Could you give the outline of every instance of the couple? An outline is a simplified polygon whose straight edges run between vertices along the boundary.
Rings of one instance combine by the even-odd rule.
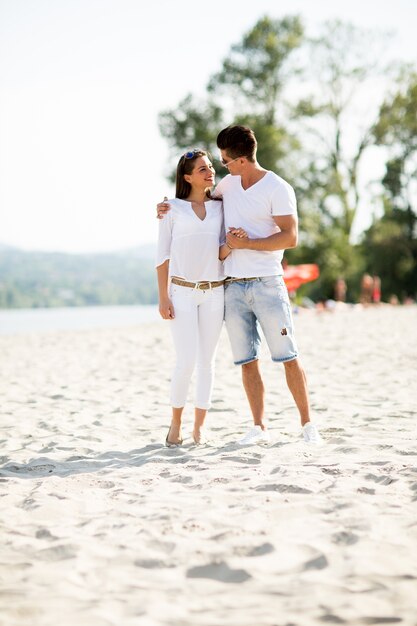
[[[297,245],[298,231],[296,200],[292,187],[276,174],[261,167],[256,158],[257,142],[252,129],[235,124],[222,130],[216,138],[222,163],[230,173],[217,185],[213,196],[214,170],[208,154],[200,149],[182,154],[177,166],[175,198],[157,204],[160,221],[157,261],[160,315],[170,321],[176,356],[176,362],[171,382],[172,421],[166,439],[166,446],[182,445],[181,420],[192,373],[196,365],[195,419],[192,439],[197,445],[205,441],[203,426],[210,403],[213,382],[215,353],[224,318],[235,364],[242,366],[242,380],[255,424],[238,443],[244,445],[269,442],[270,438],[264,419],[264,387],[259,368],[260,325],[273,360],[284,364],[287,383],[299,411],[305,442],[321,443],[320,433],[310,419],[309,399],[304,371],[299,361],[288,294],[283,278],[282,261],[284,250]]]

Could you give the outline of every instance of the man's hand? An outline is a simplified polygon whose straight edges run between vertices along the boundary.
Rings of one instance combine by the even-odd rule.
[[[175,317],[173,304],[169,298],[168,298],[161,300],[159,304],[159,312],[162,318],[165,319],[170,320],[175,318],[173,317]]]
[[[229,233],[230,233],[240,238],[248,238],[248,234],[247,233],[243,228],[239,227],[240,228],[229,227]]]
[[[247,234],[245,230],[241,228],[230,227],[228,232],[226,236],[226,242],[229,248],[234,249],[243,249],[247,247],[247,243],[249,239]]]
[[[158,203],[157,206],[157,219],[162,219],[165,215],[171,208],[167,198],[165,195],[163,202]]]

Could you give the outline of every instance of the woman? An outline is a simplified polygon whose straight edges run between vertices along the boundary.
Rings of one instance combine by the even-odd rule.
[[[213,381],[215,352],[222,326],[224,314],[224,275],[221,261],[232,251],[225,242],[222,201],[211,197],[210,189],[214,186],[214,169],[206,151],[194,150],[185,153],[179,160],[176,175],[176,197],[168,201],[171,209],[159,224],[159,236],[157,258],[157,268],[159,295],[159,310],[163,319],[170,320],[176,358],[171,384],[172,421],[166,439],[166,446],[182,445],[181,426],[182,415],[193,370],[196,364],[195,419],[192,438],[197,445],[204,441],[202,429],[210,403]]]

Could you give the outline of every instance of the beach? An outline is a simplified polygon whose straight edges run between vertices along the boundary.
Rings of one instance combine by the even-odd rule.
[[[332,311],[301,310],[295,316],[297,340],[308,379],[313,415],[324,440],[323,446],[309,446],[302,441],[298,414],[286,385],[282,366],[271,361],[265,344],[262,348],[262,370],[266,385],[266,405],[271,444],[241,448],[234,442],[252,425],[238,367],[234,367],[226,329],[222,330],[216,361],[216,378],[208,425],[211,440],[208,446],[192,445],[192,392],[185,413],[184,446],[170,449],[163,445],[170,421],[169,384],[174,354],[167,320],[124,327],[45,332],[0,336],[0,413],[1,433],[0,472],[0,626],[311,626],[327,624],[417,624],[417,305],[368,307],[348,306]]]

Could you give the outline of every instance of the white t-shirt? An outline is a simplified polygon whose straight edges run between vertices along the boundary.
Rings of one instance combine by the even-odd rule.
[[[169,259],[169,275],[178,277],[190,282],[207,281],[217,281],[224,279],[223,265],[219,258],[219,245],[225,241],[222,201],[216,200],[205,201],[206,215],[204,220],[200,219],[192,208],[191,202],[175,198],[168,201],[171,208],[165,216],[159,222],[159,234],[156,263],[156,268]]]
[[[215,194],[223,196],[224,217],[226,233],[230,227],[242,227],[248,234],[249,238],[265,238],[280,231],[272,216],[297,215],[296,197],[293,188],[283,179],[271,171],[267,171],[265,175],[256,183],[247,189],[243,189],[240,176],[228,175],[217,184]],[[224,269],[226,276],[241,278],[246,277],[258,277],[283,274],[282,264],[284,250],[272,251],[261,251],[242,249],[234,249],[224,262]]]

